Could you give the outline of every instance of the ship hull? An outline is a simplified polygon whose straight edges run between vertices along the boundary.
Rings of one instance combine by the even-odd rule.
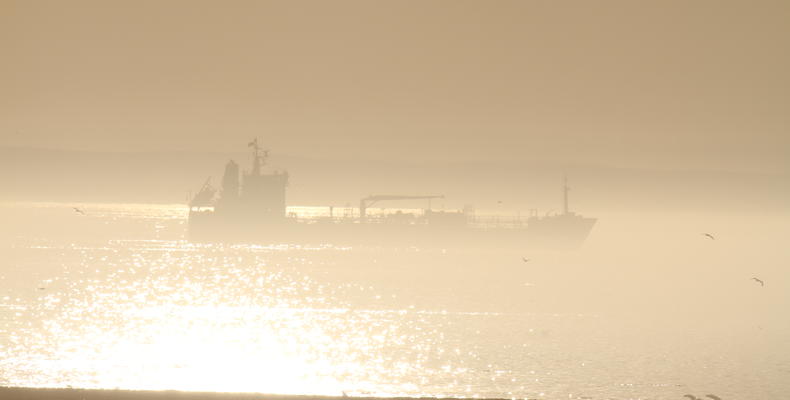
[[[539,247],[565,249],[573,249],[581,246],[596,222],[593,218],[555,219],[551,217],[532,221],[523,227],[479,227],[461,226],[457,227],[433,226],[426,224],[402,224],[379,222],[364,222],[357,219],[341,220],[320,219],[304,221],[286,218],[276,218],[264,220],[244,220],[227,218],[212,212],[190,213],[188,233],[190,241],[200,242],[249,243],[266,245],[289,244],[307,245],[370,246],[398,246],[435,247],[511,247],[524,248]]]

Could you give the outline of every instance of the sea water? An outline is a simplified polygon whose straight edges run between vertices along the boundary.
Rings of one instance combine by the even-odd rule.
[[[676,399],[687,393],[714,393],[724,399],[780,399],[790,395],[790,373],[787,275],[781,264],[789,260],[778,238],[763,243],[768,266],[762,272],[765,288],[750,280],[755,270],[738,270],[753,247],[726,251],[689,228],[675,233],[688,239],[666,240],[663,233],[644,233],[651,246],[641,249],[628,224],[602,219],[585,247],[572,253],[506,248],[475,249],[380,246],[342,247],[326,243],[202,244],[185,241],[186,209],[183,205],[6,203],[0,206],[0,386],[104,388],[339,395],[487,397],[545,399]],[[685,266],[677,259],[694,252]]]

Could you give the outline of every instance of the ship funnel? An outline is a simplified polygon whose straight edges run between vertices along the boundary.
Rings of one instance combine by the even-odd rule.
[[[239,190],[240,186],[239,181],[239,168],[238,164],[231,160],[226,165],[225,171],[222,182],[222,194],[223,198],[231,198],[236,199],[239,195]]]

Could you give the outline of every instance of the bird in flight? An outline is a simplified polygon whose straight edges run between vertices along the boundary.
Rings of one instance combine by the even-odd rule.
[[[703,233],[703,235],[711,239],[711,240],[715,240],[715,237],[709,233]]]
[[[764,286],[764,282],[762,280],[755,277],[754,277],[751,279],[761,284],[761,286]]]
[[[77,213],[84,215],[86,214],[80,209],[76,207],[73,207],[73,210]]]
[[[523,257],[522,258],[523,262],[529,262],[530,260],[529,258]]]

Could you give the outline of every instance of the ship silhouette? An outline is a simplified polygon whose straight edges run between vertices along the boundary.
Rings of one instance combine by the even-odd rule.
[[[188,240],[199,242],[239,242],[265,244],[349,244],[443,246],[501,246],[510,245],[522,247],[545,246],[572,248],[580,246],[588,236],[596,222],[595,218],[585,217],[569,210],[567,179],[563,185],[563,213],[541,215],[533,209],[528,217],[477,216],[473,207],[465,206],[463,210],[439,211],[430,209],[370,213],[371,207],[379,202],[388,201],[444,198],[444,195],[371,195],[360,199],[358,208],[344,207],[339,214],[335,212],[335,207],[327,207],[324,216],[305,216],[287,210],[286,197],[289,175],[287,171],[264,171],[268,154],[255,139],[247,145],[252,151],[252,166],[250,170],[242,172],[236,162],[231,159],[226,165],[220,189],[215,189],[208,179],[189,203]]]

